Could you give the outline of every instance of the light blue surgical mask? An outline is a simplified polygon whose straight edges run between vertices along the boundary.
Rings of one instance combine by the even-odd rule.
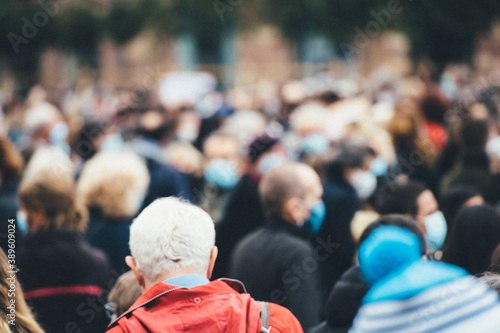
[[[302,141],[300,145],[300,152],[304,154],[312,153],[317,154],[323,154],[328,150],[329,146],[329,139],[324,136],[320,134],[312,134],[305,137]]]
[[[233,163],[225,159],[214,159],[206,165],[204,175],[206,182],[213,184],[222,189],[231,189],[235,187],[239,180],[239,177],[237,173],[236,168]]]
[[[57,124],[53,126],[49,134],[49,139],[51,144],[57,146],[65,142],[69,134],[69,129],[67,125],[63,122],[62,121],[57,123]]]
[[[114,133],[115,134],[110,134],[105,137],[102,142],[100,147],[100,151],[103,152],[117,152],[122,150],[124,145],[124,142],[122,137],[118,134]]]
[[[424,218],[424,222],[426,227],[426,243],[429,251],[434,252],[438,250],[443,246],[447,233],[447,225],[445,217],[441,211],[438,211],[429,215]]]
[[[29,229],[27,221],[26,214],[22,211],[18,210],[16,214],[17,226],[21,234],[21,235],[25,235],[28,233]]]
[[[265,156],[259,161],[258,166],[258,170],[261,175],[264,175],[273,169],[287,162],[287,158],[280,154],[272,153]]]
[[[387,173],[388,167],[388,166],[384,159],[377,157],[371,162],[370,169],[375,175],[375,176],[379,177],[383,176]]]
[[[323,201],[321,200],[313,206],[312,205],[310,217],[305,221],[304,226],[305,230],[311,235],[316,235],[320,230],[324,222],[326,214],[326,207]]]

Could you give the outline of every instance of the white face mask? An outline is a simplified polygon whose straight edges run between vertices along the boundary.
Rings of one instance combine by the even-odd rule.
[[[354,188],[360,200],[365,200],[371,196],[374,192],[377,186],[377,180],[376,176],[372,172],[367,170],[366,171],[360,170],[354,172],[352,176],[351,184]]]
[[[438,211],[429,215],[424,218],[424,222],[426,227],[426,243],[429,251],[434,252],[438,250],[443,246],[447,233],[447,225],[445,217],[441,211]]]

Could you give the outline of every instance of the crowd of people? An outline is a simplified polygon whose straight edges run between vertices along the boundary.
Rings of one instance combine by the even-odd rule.
[[[382,69],[362,81],[323,74],[280,84],[264,82],[221,89],[211,74],[191,72],[167,74],[158,85],[132,90],[113,88],[100,82],[87,87],[53,94],[36,85],[27,96],[2,96],[0,135],[0,234],[1,304],[0,324],[4,332],[288,332],[471,332],[495,332],[500,325],[500,257],[500,85],[491,74],[488,85],[465,66],[449,65],[436,83],[425,71],[404,78]]]

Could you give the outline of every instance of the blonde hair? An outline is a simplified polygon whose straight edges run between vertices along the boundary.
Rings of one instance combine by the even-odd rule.
[[[1,308],[5,310],[0,312],[0,331],[4,333],[44,333],[44,331],[36,321],[30,309],[25,301],[21,287],[16,276],[14,277],[15,295],[9,292],[12,283],[8,279],[11,275],[6,254],[0,248],[0,300]],[[10,319],[7,310],[11,303],[11,296],[14,296],[15,303],[15,326],[9,324]]]
[[[132,152],[107,152],[103,153],[99,153],[86,163],[80,176],[77,187],[77,195],[88,208],[94,207],[99,208],[104,216],[114,218],[133,217],[140,208],[143,199],[146,193],[150,180],[149,173],[145,163],[142,159]]]
[[[71,230],[83,232],[86,227],[87,217],[88,213],[84,206],[75,198],[75,186],[73,178],[65,172],[58,169],[40,169],[37,177],[29,177],[21,182],[19,190],[19,198],[22,207],[29,211],[43,211],[47,217],[44,224],[38,227],[41,230]]]

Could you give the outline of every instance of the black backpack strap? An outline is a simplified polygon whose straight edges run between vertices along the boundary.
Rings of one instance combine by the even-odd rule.
[[[271,328],[269,326],[269,305],[267,302],[263,302],[259,301],[259,303],[261,307],[261,312],[260,316],[262,325],[261,329],[261,333],[269,333]]]

